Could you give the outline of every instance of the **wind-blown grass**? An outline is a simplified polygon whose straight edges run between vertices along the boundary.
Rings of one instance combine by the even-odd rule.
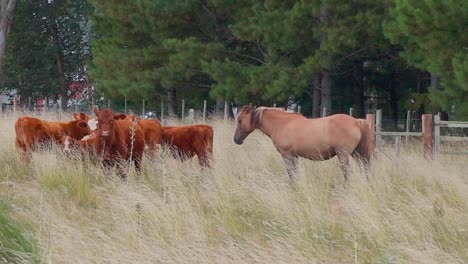
[[[0,201],[0,262],[5,263],[31,263],[38,262],[38,260],[34,243],[31,238],[26,235],[25,230],[8,215],[8,205],[5,201]]]
[[[15,158],[13,125],[14,117],[2,120],[6,130],[0,130],[7,142],[0,144],[0,181],[9,183],[0,185],[0,198],[8,194],[15,207],[15,218],[28,220],[34,227],[32,233],[38,245],[43,261],[56,263],[275,263],[468,263],[468,158],[461,156],[443,156],[437,161],[424,160],[418,146],[402,152],[399,162],[390,148],[380,155],[370,171],[369,182],[356,165],[352,163],[352,175],[346,184],[336,161],[316,162],[301,160],[296,188],[291,187],[281,159],[268,138],[259,133],[251,134],[242,146],[235,145],[232,140],[234,124],[217,121],[211,122],[215,129],[214,152],[215,163],[213,169],[201,172],[196,159],[183,163],[173,159],[167,151],[162,151],[155,160],[145,159],[143,163],[144,176],[138,179],[134,173],[127,183],[112,172],[103,173],[97,165],[77,159],[69,159],[52,150],[35,154],[30,165],[23,165]]]

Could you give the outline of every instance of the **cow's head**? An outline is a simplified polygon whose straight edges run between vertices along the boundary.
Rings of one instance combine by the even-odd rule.
[[[94,110],[95,115],[96,113],[97,125],[97,131],[101,137],[110,137],[113,133],[116,119],[117,120],[122,120],[126,118],[126,114],[114,114],[111,109],[107,109],[99,110],[95,105]]]
[[[79,140],[83,138],[85,136],[89,134],[89,128],[87,122],[83,120],[73,120],[75,121],[71,121],[69,125],[69,136],[70,136],[75,139]]]
[[[75,119],[76,120],[80,120],[87,121],[91,119],[91,117],[87,115],[88,114],[82,112],[78,113],[74,112],[73,115],[73,116]]]

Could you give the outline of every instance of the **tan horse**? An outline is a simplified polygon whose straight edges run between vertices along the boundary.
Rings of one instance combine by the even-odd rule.
[[[240,145],[248,135],[257,128],[272,139],[274,145],[285,161],[288,174],[293,182],[293,176],[297,168],[298,156],[312,160],[326,160],[338,155],[339,162],[345,178],[347,180],[349,173],[349,156],[360,157],[363,162],[367,166],[370,160],[373,148],[374,141],[374,137],[373,133],[366,124],[366,121],[362,119],[356,119],[348,115],[342,114],[337,114],[322,118],[308,119],[301,115],[296,113],[289,113],[279,108],[271,108],[263,107],[255,108],[248,106],[244,106],[237,116],[237,126],[234,137],[235,143]]]

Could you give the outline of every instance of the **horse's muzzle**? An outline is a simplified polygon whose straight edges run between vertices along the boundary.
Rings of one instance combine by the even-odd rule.
[[[243,140],[245,140],[241,137],[237,138],[234,138],[234,142],[239,145],[243,144]]]

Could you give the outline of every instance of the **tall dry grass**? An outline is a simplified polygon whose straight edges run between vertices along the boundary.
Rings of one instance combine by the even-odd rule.
[[[404,152],[397,162],[391,149],[380,155],[372,168],[369,182],[354,163],[350,181],[346,184],[335,159],[323,162],[301,160],[297,188],[291,187],[281,159],[268,138],[257,132],[248,137],[242,146],[235,145],[232,140],[234,124],[215,121],[211,123],[215,129],[213,169],[201,173],[196,159],[183,163],[173,159],[164,149],[155,160],[144,160],[144,174],[140,180],[134,174],[127,183],[111,172],[104,172],[94,163],[65,158],[55,149],[35,153],[31,164],[23,165],[16,158],[13,127],[15,117],[9,115],[0,121],[0,199],[9,198],[15,209],[10,214],[19,222],[27,225],[39,249],[39,258],[45,263],[468,263],[468,156],[443,156],[437,161],[423,160],[419,145]]]

